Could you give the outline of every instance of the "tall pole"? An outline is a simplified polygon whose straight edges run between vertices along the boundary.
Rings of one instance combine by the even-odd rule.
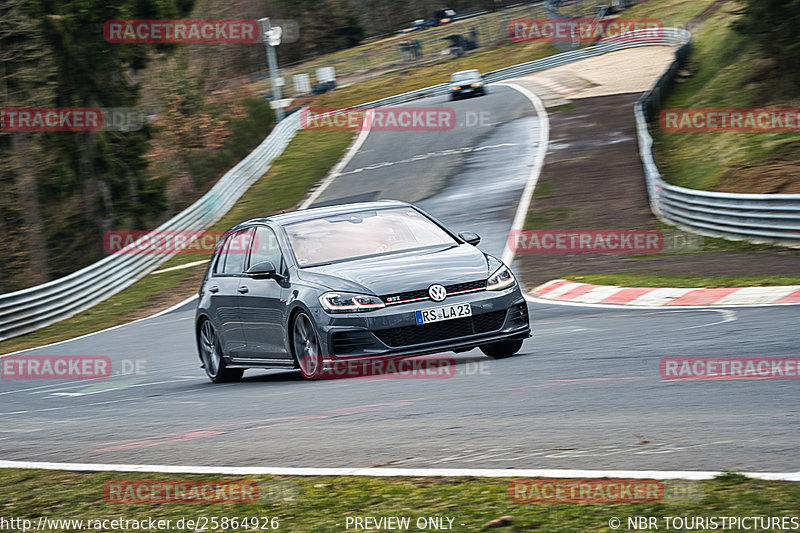
[[[281,28],[279,27],[272,28],[268,18],[263,18],[258,20],[261,26],[266,51],[272,86],[273,103],[275,103],[276,121],[279,122],[283,119],[283,109],[280,103],[282,98],[281,89],[278,83],[278,72],[275,48],[280,42]]]

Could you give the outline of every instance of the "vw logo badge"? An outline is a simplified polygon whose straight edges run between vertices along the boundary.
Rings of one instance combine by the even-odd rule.
[[[447,292],[444,286],[438,284],[434,284],[429,287],[428,292],[431,299],[436,302],[444,301],[447,295]]]

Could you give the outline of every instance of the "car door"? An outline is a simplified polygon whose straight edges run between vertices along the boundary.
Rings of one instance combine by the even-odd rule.
[[[215,263],[212,267],[212,273],[206,289],[210,292],[211,310],[212,315],[216,317],[220,328],[221,341],[224,353],[231,357],[240,357],[244,355],[246,347],[246,342],[240,316],[240,288],[250,240],[252,240],[253,228],[249,228],[228,234]]]
[[[243,277],[240,284],[240,314],[247,346],[246,350],[248,358],[269,359],[282,359],[291,360],[291,354],[286,350],[284,323],[285,302],[289,291],[289,284],[287,279],[255,279]],[[249,258],[248,267],[266,261],[271,261],[279,274],[286,275],[286,264],[277,238],[273,230],[266,226],[257,226]]]

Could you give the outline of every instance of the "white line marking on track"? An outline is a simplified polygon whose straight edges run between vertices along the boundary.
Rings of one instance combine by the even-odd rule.
[[[87,392],[53,392],[49,394],[52,396],[66,396],[70,397],[85,396],[100,394],[108,392],[138,388],[164,384],[185,382],[191,380],[197,380],[198,376],[193,378],[168,380],[155,382],[137,383],[129,383],[118,386],[110,386],[94,390],[85,390],[92,388],[83,389]]]
[[[459,469],[437,468],[359,468],[355,467],[327,468],[257,467],[197,466],[175,465],[146,465],[69,463],[15,461],[0,460],[0,468],[88,471],[104,471],[203,474],[236,475],[282,475],[305,476],[363,476],[380,477],[403,476],[430,477],[460,477],[464,476],[509,478],[532,477],[559,478],[596,478],[603,477],[641,479],[682,479],[697,480],[710,479],[725,472],[715,471],[669,471],[647,470],[589,470],[567,469]],[[747,477],[767,480],[800,481],[800,472],[777,473],[763,472],[742,472]]]
[[[502,144],[479,146],[480,147],[466,147],[451,149],[447,149],[436,152],[429,152],[425,154],[419,154],[415,156],[401,160],[376,163],[346,172],[337,175],[341,176],[360,173],[366,171],[424,160],[431,158],[457,154],[467,154],[482,151],[488,149],[492,149],[518,146],[517,144],[511,143],[502,143]]]
[[[206,263],[208,263],[209,259],[206,259],[187,263],[176,266],[154,271],[148,275],[152,275],[188,268]]]
[[[722,314],[722,319],[715,322],[680,328],[678,330],[702,328],[734,321],[738,319],[736,311],[723,309],[695,309],[694,311],[705,311],[718,313]],[[672,310],[665,310],[660,312],[650,313],[646,314],[676,313],[680,313],[685,311],[682,309],[676,309]]]
[[[329,187],[360,149],[366,140],[371,130],[372,119],[374,112],[372,109],[366,111],[364,122],[365,126],[359,134],[356,139],[342,159],[338,162],[318,187],[302,202],[298,208],[300,210],[306,209],[315,202],[320,195]]]
[[[500,83],[503,85],[516,90],[528,98],[535,108],[540,124],[539,129],[540,137],[538,143],[536,157],[512,223],[511,231],[518,231],[522,229],[529,208],[533,193],[543,167],[549,141],[549,119],[541,99],[535,94],[522,86],[512,83]],[[510,265],[514,258],[514,251],[509,247],[507,239],[501,259],[505,264]]]
[[[126,323],[110,327],[105,329],[64,340],[44,345],[17,351],[7,354],[0,355],[0,359],[13,355],[15,355],[34,350],[46,348],[70,342],[79,340],[110,331],[114,330],[140,322],[159,317],[181,307],[198,298],[196,294],[178,303],[152,315],[145,317]]]

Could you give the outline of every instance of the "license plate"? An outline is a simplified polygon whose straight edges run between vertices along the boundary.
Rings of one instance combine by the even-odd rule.
[[[416,321],[418,325],[447,320],[472,316],[471,306],[469,303],[465,303],[416,311]]]

